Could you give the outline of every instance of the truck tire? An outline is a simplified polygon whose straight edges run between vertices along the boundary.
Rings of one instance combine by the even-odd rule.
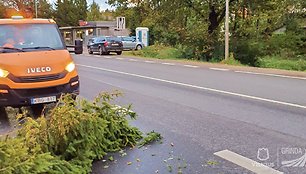
[[[5,127],[9,125],[9,120],[8,115],[5,109],[5,107],[0,106],[0,127]]]
[[[44,104],[36,104],[38,105],[34,105],[30,106],[32,113],[34,118],[37,118],[43,115],[43,111],[45,106]]]

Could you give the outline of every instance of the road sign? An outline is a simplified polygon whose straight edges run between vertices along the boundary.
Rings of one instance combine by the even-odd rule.
[[[125,17],[119,17],[115,18],[117,19],[117,29],[121,30],[126,28]]]

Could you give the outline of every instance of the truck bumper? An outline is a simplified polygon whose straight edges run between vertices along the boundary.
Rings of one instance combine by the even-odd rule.
[[[10,106],[14,107],[27,106],[32,105],[31,100],[34,98],[41,98],[45,97],[56,96],[57,101],[58,100],[62,94],[73,94],[78,95],[79,93],[79,78],[80,77],[76,76],[69,81],[69,83],[61,85],[44,88],[24,89],[11,89],[9,86],[0,84],[0,106]]]

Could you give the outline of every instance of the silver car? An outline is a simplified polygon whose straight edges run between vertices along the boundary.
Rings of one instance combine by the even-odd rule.
[[[141,42],[138,42],[136,39],[136,37],[123,36],[119,36],[119,37],[121,40],[123,44],[123,49],[126,50],[141,50],[144,46],[145,45]]]

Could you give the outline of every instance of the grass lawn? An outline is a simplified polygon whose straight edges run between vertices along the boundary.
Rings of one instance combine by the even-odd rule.
[[[136,51],[127,51],[123,52],[123,55],[128,56],[132,56],[146,58],[164,59],[173,60],[181,60],[194,61],[198,62],[198,60],[194,59],[190,59],[184,58],[182,51],[176,48],[166,46],[154,45],[153,46],[147,47],[142,50]],[[257,65],[257,67],[263,68],[284,69],[282,70],[304,71],[306,72],[306,57],[301,56],[300,58],[288,59],[290,58],[283,58],[276,56],[266,56],[259,58]],[[218,63],[230,65],[241,66],[248,66],[243,64],[242,64],[237,60],[235,60],[232,55],[229,60],[226,61],[224,60],[220,62],[209,62],[212,63]]]

